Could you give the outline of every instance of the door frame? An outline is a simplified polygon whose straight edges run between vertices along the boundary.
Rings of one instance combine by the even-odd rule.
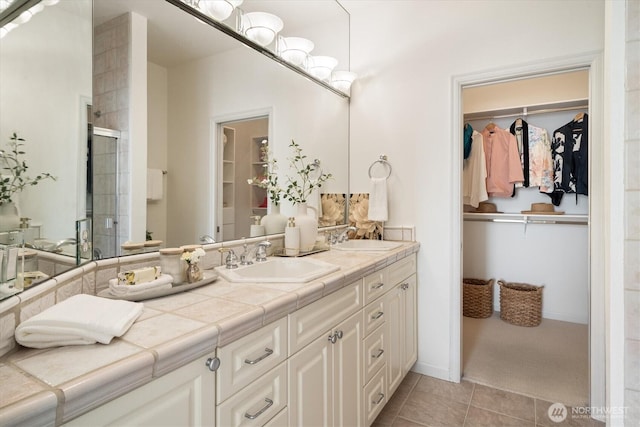
[[[451,155],[452,161],[451,194],[453,219],[451,233],[451,241],[460,243],[452,245],[452,283],[459,286],[451,286],[450,328],[450,375],[453,380],[460,381],[462,373],[462,262],[463,238],[462,179],[462,131],[464,123],[463,116],[462,91],[465,86],[488,84],[582,69],[589,70],[589,121],[591,140],[589,147],[589,236],[589,361],[590,407],[605,407],[605,355],[606,351],[605,332],[605,229],[604,144],[604,124],[603,59],[601,51],[588,54],[524,64],[510,68],[453,76],[452,81],[452,134]]]

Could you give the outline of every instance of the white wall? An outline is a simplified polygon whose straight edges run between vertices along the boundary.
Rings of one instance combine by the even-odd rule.
[[[418,257],[419,356],[415,370],[441,378],[450,379],[451,368],[450,341],[453,336],[448,324],[451,314],[451,287],[460,285],[453,282],[453,253],[460,250],[450,236],[455,213],[451,211],[452,201],[451,174],[453,162],[451,149],[453,120],[452,103],[452,80],[454,76],[523,65],[545,60],[601,50],[603,46],[603,1],[542,2],[534,1],[503,2],[499,1],[407,1],[385,2],[358,0],[341,0],[351,14],[352,70],[360,75],[352,90],[351,119],[351,188],[352,192],[367,191],[367,167],[382,153],[386,153],[395,170],[389,182],[391,207],[389,225],[415,224],[421,247]]]

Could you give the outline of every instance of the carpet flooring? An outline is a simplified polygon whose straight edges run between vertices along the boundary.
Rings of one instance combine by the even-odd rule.
[[[588,329],[587,325],[544,319],[538,327],[523,327],[512,325],[500,319],[497,312],[487,319],[463,318],[463,378],[476,383],[553,402],[557,402],[572,406],[582,406],[589,404],[589,384]]]

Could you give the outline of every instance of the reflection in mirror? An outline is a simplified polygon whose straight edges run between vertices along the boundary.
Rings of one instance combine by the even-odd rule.
[[[121,249],[125,242],[144,242],[146,237],[161,242],[161,246],[177,246],[201,241],[203,237],[219,241],[249,237],[256,216],[263,216],[271,209],[247,182],[254,174],[251,146],[259,139],[267,139],[275,157],[284,165],[289,154],[288,145],[293,139],[301,145],[309,157],[321,159],[325,169],[335,177],[323,187],[323,192],[342,195],[348,193],[348,101],[239,43],[213,27],[206,26],[172,4],[164,2],[137,0],[94,0],[95,18],[94,114],[95,126],[121,131],[122,136],[118,143],[118,225],[117,246]],[[225,169],[224,135],[229,145],[228,128],[236,132],[233,180]],[[336,2],[320,2],[334,7],[348,30],[348,18]],[[225,199],[233,192],[233,215],[224,210]],[[284,213],[291,216],[294,207],[282,206]],[[255,126],[252,130],[243,130],[248,125]],[[101,223],[95,223],[96,234]],[[266,5],[271,1],[257,2]]]
[[[33,176],[46,171],[57,177],[55,182],[44,182],[24,188],[15,200],[21,218],[26,218],[21,223],[26,245],[32,247],[26,256],[29,261],[26,265],[50,277],[76,264],[75,222],[86,217],[85,191],[87,132],[87,109],[92,97],[91,54],[92,0],[63,1],[50,6],[31,1],[27,6],[41,9],[29,19],[6,33],[6,26],[0,41],[0,144],[0,149],[7,150],[10,137],[14,132],[25,139],[24,157],[29,168],[26,174]],[[19,0],[13,6],[26,3]]]

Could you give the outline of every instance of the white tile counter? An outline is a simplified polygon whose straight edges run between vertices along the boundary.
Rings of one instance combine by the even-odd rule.
[[[123,336],[115,339],[108,345],[71,346],[37,350],[18,346],[0,359],[0,425],[60,425],[125,393],[213,351],[216,347],[228,344],[351,283],[356,280],[418,251],[419,243],[405,242],[399,248],[384,252],[349,252],[332,250],[310,256],[340,266],[340,270],[308,283],[229,283],[220,277],[213,283],[181,293],[145,301],[143,314]],[[101,282],[115,275],[116,268],[110,267],[95,273],[95,283],[87,285],[86,278],[73,279],[70,287],[86,292],[88,288],[95,293]],[[25,310],[34,309],[28,306],[19,307],[13,302],[3,302],[6,309],[0,320],[12,318],[5,314],[20,309]],[[54,289],[42,296],[43,300],[62,289]],[[42,302],[36,301],[30,305],[36,306]],[[21,313],[16,311],[15,315],[19,320]]]

